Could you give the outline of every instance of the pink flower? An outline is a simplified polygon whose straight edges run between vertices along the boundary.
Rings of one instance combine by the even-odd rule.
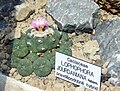
[[[43,29],[44,27],[49,25],[49,22],[43,17],[39,18],[37,18],[37,19],[32,21],[31,26],[33,26],[33,27],[38,29],[41,28]]]

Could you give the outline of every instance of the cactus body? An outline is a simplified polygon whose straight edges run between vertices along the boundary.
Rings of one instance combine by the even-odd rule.
[[[38,57],[39,56],[35,53],[30,52],[32,53],[30,53],[25,57],[33,63]]]
[[[16,57],[20,57],[21,58],[26,56],[29,52],[29,51],[26,44],[26,40],[24,39],[17,39],[14,41],[13,48],[13,53]]]
[[[51,65],[48,59],[44,58],[39,58],[33,63],[33,67],[35,74],[41,77],[43,77],[49,75],[52,69],[51,70]]]
[[[20,61],[18,66],[17,67],[19,74],[21,74],[23,76],[28,76],[33,72],[32,63],[31,61],[25,58],[26,59],[21,59],[21,61]]]

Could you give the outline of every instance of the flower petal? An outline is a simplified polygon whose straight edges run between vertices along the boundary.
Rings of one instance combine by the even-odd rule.
[[[33,26],[35,28],[39,28],[38,23],[37,25],[36,21],[32,21],[31,26]]]

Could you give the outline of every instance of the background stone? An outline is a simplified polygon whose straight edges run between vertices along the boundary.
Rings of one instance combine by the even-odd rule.
[[[72,25],[77,24],[77,25],[86,23],[87,21],[90,25],[91,27],[92,25],[92,14],[95,13],[96,9],[98,9],[98,5],[94,2],[92,1],[94,0],[47,0],[46,9],[49,14],[56,20],[64,26],[64,25],[68,24]]]
[[[26,19],[30,17],[30,15],[35,11],[31,9],[27,4],[23,3],[24,4],[18,5],[16,7],[16,16],[15,17],[17,21],[21,21]]]
[[[96,33],[94,37],[93,35],[93,39],[96,39],[98,41],[100,48],[99,54],[101,55],[102,60],[98,63],[96,64],[103,65],[106,61],[110,61],[110,64],[108,66],[108,71],[111,75],[111,80],[110,82],[115,85],[119,85],[120,87],[120,69],[119,71],[120,67],[120,36],[119,38],[120,34],[120,18],[116,18],[118,19],[113,19],[106,21],[101,24],[96,28]]]

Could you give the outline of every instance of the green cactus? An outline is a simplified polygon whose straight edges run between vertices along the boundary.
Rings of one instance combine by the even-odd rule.
[[[53,39],[52,40],[56,39],[54,40],[56,41],[52,44],[52,48],[58,47],[57,46],[60,40],[61,35],[60,34],[58,30],[54,30]]]
[[[64,42],[69,40],[68,34],[64,32],[62,32],[61,42]]]
[[[64,46],[60,46],[59,51],[60,52],[67,55],[71,56],[72,55],[72,51],[71,48]]]
[[[38,45],[37,48],[38,52],[44,52],[48,50],[48,45],[50,44],[47,44],[47,40],[49,39],[49,36],[44,36],[46,37],[39,38],[37,39],[39,47]]]
[[[39,56],[38,57],[37,53],[30,52],[25,58],[26,58],[32,62],[33,63]]]
[[[28,32],[27,36],[29,36],[27,40],[27,45],[29,49],[33,52],[44,52],[48,50],[49,49],[51,49],[57,47],[58,41],[59,43],[60,35],[60,34],[58,30],[54,30],[56,31],[52,34],[54,35],[50,35],[42,37],[43,38],[32,36],[30,37]]]
[[[37,40],[34,38],[30,38],[28,39],[27,40],[27,45],[28,49],[32,51],[33,52],[38,52],[37,48],[38,44]]]
[[[50,62],[53,69],[55,68],[55,54],[56,50],[54,48],[51,52],[49,51],[45,52],[44,57],[46,57]]]
[[[42,57],[38,58],[33,64],[33,67],[35,74],[41,77],[43,77],[49,75],[52,69],[50,61],[46,58],[43,58]]]
[[[55,55],[51,57],[50,62],[53,69],[55,68]]]
[[[13,49],[13,54],[17,57],[22,58],[26,56],[29,52],[28,48],[26,44],[26,39],[24,38],[19,38],[21,39],[16,39],[14,40]]]
[[[50,51],[49,50],[45,52],[42,56],[48,59],[49,61],[52,56]]]
[[[21,59],[17,57],[12,54],[11,59],[11,65],[13,68],[17,68],[18,65],[21,60]]]
[[[11,63],[12,67],[16,67],[17,68],[19,73],[23,76],[27,76],[31,74],[34,71],[35,74],[41,77],[42,77],[46,76],[50,74],[51,70],[55,68],[55,53],[57,50],[62,53],[69,55],[72,55],[72,50],[70,48],[73,44],[72,40],[70,40],[67,33],[63,32],[62,33],[62,37],[58,30],[53,28],[54,32],[53,35],[47,35],[43,37],[38,37],[32,36],[30,35],[31,29],[27,30],[28,31],[24,34],[21,35],[23,36],[19,39],[15,39],[15,41],[13,47],[13,52],[11,60]],[[37,55],[38,52],[42,52],[42,55]],[[58,45],[60,46],[57,46]]]
[[[60,46],[64,46],[67,47],[67,48],[72,46],[73,44],[72,40],[70,39],[67,41],[65,41],[60,44]]]
[[[24,76],[28,76],[33,72],[32,63],[31,61],[25,58],[26,59],[21,59],[17,67],[17,69],[20,75]]]
[[[61,45],[65,45],[67,47],[68,46],[69,47],[73,45],[73,43],[71,39],[69,39],[68,34],[64,32],[62,32],[62,36],[60,42],[61,40]]]
[[[62,31],[62,36],[60,42],[61,40],[60,49],[59,47],[59,52],[63,53],[67,55],[71,55],[70,56],[72,55],[72,51],[70,47],[74,44],[73,43],[71,39],[69,39],[69,37],[67,33],[63,32]]]

